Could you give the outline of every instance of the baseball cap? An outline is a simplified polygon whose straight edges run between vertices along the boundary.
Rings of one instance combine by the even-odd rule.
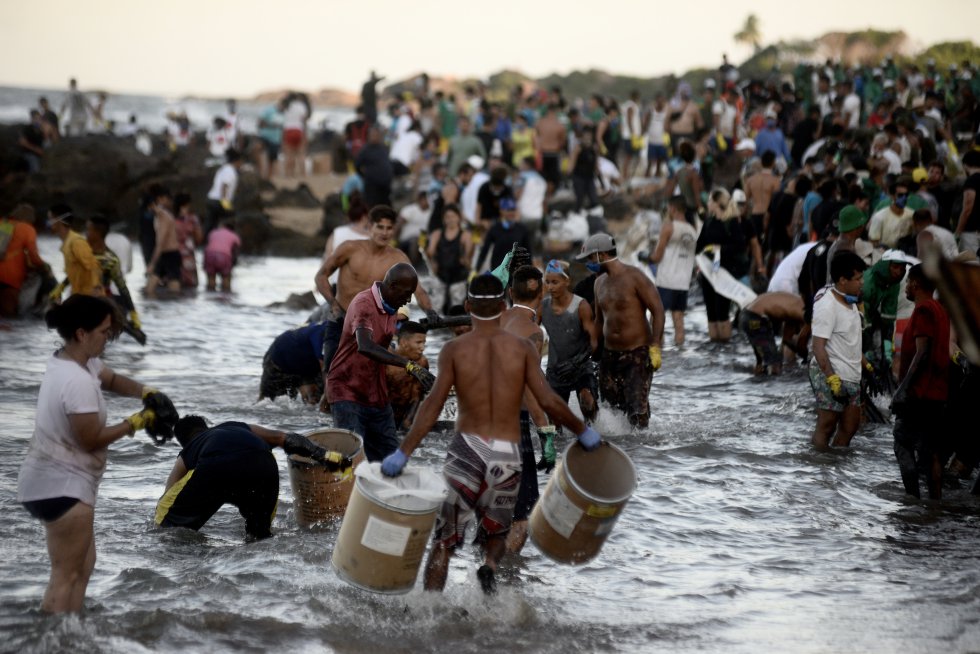
[[[912,177],[914,182],[920,184],[928,179],[928,173],[926,169],[920,166],[914,169],[912,173]]]
[[[855,205],[847,205],[840,210],[838,218],[838,226],[841,233],[848,232],[863,226],[868,222],[868,216]]]
[[[583,245],[581,253],[575,257],[581,261],[596,253],[613,251],[616,248],[615,239],[610,235],[603,233],[596,233],[588,238]]]
[[[734,189],[731,195],[732,201],[738,204],[747,202],[747,198],[745,192],[741,189]]]
[[[484,169],[485,162],[483,158],[478,155],[473,154],[465,162],[478,171]]]
[[[515,200],[511,197],[504,197],[500,199],[499,206],[501,210],[507,211],[516,209],[516,204]]]

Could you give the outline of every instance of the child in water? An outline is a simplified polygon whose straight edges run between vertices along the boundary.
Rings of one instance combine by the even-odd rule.
[[[204,255],[204,267],[208,278],[207,285],[207,291],[216,291],[216,278],[219,274],[222,280],[221,291],[226,292],[231,292],[231,284],[232,268],[236,265],[241,243],[240,237],[233,231],[233,220],[226,219],[222,221],[219,227],[210,232]]]
[[[393,410],[396,427],[400,429],[408,429],[413,421],[417,407],[423,398],[423,393],[418,381],[405,371],[404,367],[386,366],[387,383],[390,401]],[[395,352],[427,369],[429,365],[423,354],[426,342],[426,330],[417,322],[405,321],[400,323],[396,339]]]

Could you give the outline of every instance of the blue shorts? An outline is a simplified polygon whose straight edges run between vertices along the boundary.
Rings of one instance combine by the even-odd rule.
[[[679,290],[669,289],[661,287],[657,287],[665,311],[686,311],[688,299],[688,290]]]
[[[654,161],[665,160],[667,159],[667,147],[664,145],[655,145],[651,144],[647,146],[647,154],[648,160]]]

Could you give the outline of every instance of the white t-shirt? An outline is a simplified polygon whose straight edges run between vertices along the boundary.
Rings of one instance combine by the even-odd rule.
[[[226,163],[219,168],[215,174],[212,187],[207,196],[208,200],[220,201],[223,199],[222,192],[222,186],[228,185],[227,197],[223,198],[233,202],[238,181],[238,173],[235,167],[230,163]]]
[[[847,114],[848,118],[848,129],[857,129],[860,123],[861,101],[857,94],[852,93],[844,97],[842,108],[843,113]]]
[[[870,241],[878,241],[887,248],[896,248],[900,238],[909,235],[912,231],[912,217],[914,213],[910,208],[905,207],[901,216],[895,214],[889,205],[874,213],[869,223],[868,234]]]
[[[406,221],[400,232],[399,240],[404,241],[417,239],[421,232],[427,228],[431,210],[423,210],[417,202],[404,206],[400,212],[400,216]]]
[[[647,131],[648,141],[648,145],[653,145],[660,146],[664,145],[664,139],[665,125],[667,117],[667,109],[665,105],[663,110],[658,111],[655,107],[651,107],[649,117],[649,122]]]
[[[641,136],[641,123],[640,110],[636,103],[630,99],[621,104],[620,111],[621,119],[621,135],[623,139],[629,139],[634,135]],[[628,111],[632,109],[632,114]]]
[[[390,159],[399,161],[407,167],[411,167],[418,158],[419,154],[419,149],[424,139],[418,131],[410,130],[399,135],[392,145],[390,151]]]
[[[221,129],[215,129],[212,127],[207,131],[206,136],[209,146],[209,151],[212,156],[217,157],[224,157],[227,150],[230,146],[227,130]]]
[[[947,229],[936,225],[930,225],[924,229],[931,234],[934,240],[941,249],[942,256],[947,259],[952,259],[958,255],[959,249],[954,234]]]
[[[295,98],[287,107],[283,114],[283,129],[292,129],[305,130],[306,121],[308,116],[306,105],[301,101]]]
[[[697,235],[695,228],[685,221],[674,220],[672,224],[673,230],[656,273],[656,286],[671,290],[685,291],[689,290],[695,264],[694,256],[696,247]]]
[[[544,210],[544,201],[547,190],[547,183],[541,175],[535,171],[529,170],[520,172],[521,197],[518,201],[518,210],[522,219],[539,220],[543,218]]]
[[[861,382],[862,334],[861,314],[856,305],[845,305],[838,300],[834,291],[829,286],[818,293],[814,304],[812,324],[812,336],[827,339],[826,349],[833,370],[842,380],[857,383]]]
[[[902,161],[898,154],[890,148],[886,148],[878,154],[887,161],[888,165],[887,173],[896,175],[901,174],[901,165]]]
[[[482,171],[478,171],[473,176],[469,184],[467,184],[461,194],[460,203],[464,219],[468,222],[472,224],[474,220],[479,189],[490,179],[489,175]]]
[[[718,132],[723,136],[729,139],[734,138],[734,133],[736,114],[736,107],[722,100],[716,100],[712,106],[712,111],[714,115],[719,117]]]
[[[120,266],[123,273],[128,273],[132,271],[132,244],[128,237],[123,234],[116,232],[111,232],[105,236],[105,245],[116,254],[120,261]]]
[[[767,288],[767,292],[787,292],[799,296],[799,277],[807,254],[816,244],[815,241],[801,244],[784,257],[774,272]]]
[[[81,446],[71,429],[69,415],[98,413],[100,423],[104,424],[106,419],[106,406],[98,376],[104,366],[98,358],[90,359],[84,369],[74,361],[52,356],[48,361],[39,392],[34,432],[19,474],[18,487],[18,501],[23,502],[62,497],[76,498],[91,506],[95,505],[98,487],[105,469],[108,448],[90,451]]]

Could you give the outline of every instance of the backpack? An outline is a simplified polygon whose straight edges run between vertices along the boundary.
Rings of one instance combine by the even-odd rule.
[[[15,223],[11,220],[0,221],[0,260],[4,260],[15,228]]]

